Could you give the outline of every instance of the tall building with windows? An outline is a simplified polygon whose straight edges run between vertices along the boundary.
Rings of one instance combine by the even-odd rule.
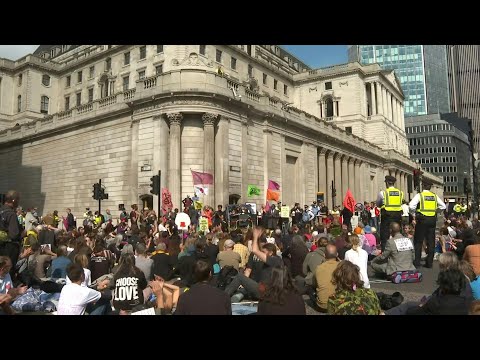
[[[452,111],[457,112],[460,116],[468,118],[472,120],[473,137],[473,143],[475,152],[480,153],[480,45],[447,45],[448,75],[450,87],[450,95]]]
[[[377,63],[385,69],[393,69],[398,77],[405,95],[404,108],[406,117],[437,113],[450,113],[450,108],[447,73],[446,45],[350,45],[348,49],[349,61],[358,61],[363,64]]]
[[[411,117],[405,119],[406,132],[410,150],[409,150],[411,158],[426,172],[443,178],[444,184],[444,198],[464,199],[466,196],[463,185],[466,177],[469,184],[472,184],[471,157],[469,145],[467,119],[461,118],[455,113],[447,113],[445,114],[435,114]]]
[[[349,188],[358,201],[375,199],[388,174],[396,176],[398,186],[407,191],[407,180],[417,165],[409,158],[403,118],[403,92],[393,71],[383,69],[377,64],[362,65],[356,62],[314,70],[277,45],[78,45],[42,45],[35,53],[16,60],[0,59],[0,161],[2,173],[0,177],[0,195],[12,188],[20,191],[24,208],[35,206],[42,212],[71,208],[77,214],[96,204],[92,197],[92,185],[100,179],[110,197],[101,206],[111,209],[136,204],[157,210],[158,198],[150,193],[150,178],[161,170],[161,187],[169,189],[174,207],[181,208],[181,200],[195,191],[191,170],[212,174],[214,180],[200,201],[211,206],[250,202],[260,205],[265,204],[269,179],[279,183],[281,201],[292,206],[296,201],[307,205],[322,191],[330,208],[334,200],[332,182],[337,195],[335,204],[340,204]],[[438,191],[443,191],[442,179],[429,174]],[[250,184],[262,189],[259,195],[247,194]]]

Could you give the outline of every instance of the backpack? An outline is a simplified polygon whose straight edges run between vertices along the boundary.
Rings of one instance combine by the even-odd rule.
[[[409,271],[400,271],[394,272],[391,276],[391,278],[392,282],[397,284],[402,283],[414,283],[421,282],[422,280],[422,274],[417,270],[411,270]]]
[[[391,295],[383,293],[384,292],[378,292],[377,296],[379,300],[380,306],[382,310],[388,310],[400,305],[404,300],[404,297],[399,292],[395,292]]]
[[[226,286],[228,286],[236,275],[238,274],[238,271],[232,266],[224,266],[220,271],[220,272],[217,279],[217,288],[222,289],[220,290],[225,290]]]

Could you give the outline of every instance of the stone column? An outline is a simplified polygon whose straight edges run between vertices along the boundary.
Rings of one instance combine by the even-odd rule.
[[[241,193],[241,197],[238,203],[243,203],[248,202],[247,192],[248,182],[248,151],[249,153],[248,144],[248,124],[246,121],[242,123],[242,136],[241,140],[242,146],[242,151],[241,155],[242,161],[241,174],[242,178]]]
[[[360,170],[360,161],[356,159],[355,164],[355,168],[354,193],[354,197],[357,202],[363,201],[362,196],[362,191],[360,187],[360,180],[362,176],[362,174]]]
[[[336,101],[334,100],[332,100],[333,112],[333,116],[336,117],[338,116],[336,109]]]
[[[400,103],[400,117],[402,125],[402,131],[405,131],[405,123],[404,108],[403,103]]]
[[[349,160],[348,167],[348,187],[354,196],[355,196],[354,191],[355,193],[355,178],[354,163],[354,159],[350,158]]]
[[[184,116],[180,113],[171,113],[166,115],[170,123],[170,136],[169,140],[170,146],[168,188],[171,194],[172,198],[173,207],[180,209],[182,205],[181,200],[181,122]]]
[[[387,94],[386,92],[387,98],[387,105],[388,119],[393,122],[392,110],[392,106],[391,99],[392,99],[391,94],[390,94],[387,89]]]
[[[168,126],[162,115],[158,115],[153,117],[153,131],[154,135],[153,162],[152,171],[153,169],[153,175],[158,175],[158,171],[161,170],[161,177],[160,184],[162,188],[167,186],[166,182],[168,170]],[[158,196],[153,194],[153,208],[159,215],[158,202]]]
[[[397,178],[397,185],[400,190],[404,191],[403,177],[403,173],[401,171],[397,171],[399,172],[396,172]]]
[[[331,188],[332,182],[334,179],[334,153],[333,151],[329,151],[326,155],[327,171],[327,181],[326,188],[327,188],[326,195],[327,205],[331,210],[332,206],[332,192]]]
[[[139,120],[132,120],[131,127],[131,160],[130,165],[129,184],[130,192],[129,197],[130,205],[137,204],[139,199],[138,190],[138,175],[139,171],[138,164],[138,158],[139,124]],[[128,210],[129,205],[125,203],[125,206]]]
[[[348,187],[348,156],[344,155],[342,159],[342,202],[344,198],[345,198]]]
[[[376,115],[377,113],[376,103],[375,94],[375,86],[376,82],[372,82],[370,83],[371,101],[371,115]]]
[[[264,182],[263,187],[262,196],[266,198],[268,186],[269,177],[271,173],[272,163],[271,155],[272,153],[272,131],[268,127],[268,123],[263,130],[263,150],[264,168],[263,166],[264,172]],[[302,169],[304,167],[299,167]]]
[[[341,204],[342,200],[343,200],[342,195],[342,188],[341,167],[341,155],[342,154],[338,153],[335,155],[334,162],[334,180],[336,191],[336,195],[335,204],[337,205]]]
[[[214,184],[206,185],[208,189],[208,195],[204,196],[203,201],[204,205],[208,205],[215,209],[216,209],[215,194],[215,185],[216,180],[215,167],[215,123],[218,116],[217,114],[207,113],[202,114],[202,118],[204,125],[204,165],[203,169],[205,173],[212,174],[214,179]]]
[[[318,151],[318,182],[319,186],[318,187],[318,191],[323,192],[324,192],[325,200],[326,203],[328,191],[327,184],[327,178],[326,157],[326,149],[324,148],[319,148]]]
[[[408,190],[408,175],[406,172],[404,175],[405,191],[405,195],[406,193],[405,197],[407,200],[408,201],[410,200]]]
[[[375,86],[376,90],[377,98],[378,113],[383,115],[384,114],[383,107],[383,103],[382,92],[381,88],[382,88],[381,84],[379,82],[375,82]]]
[[[225,210],[225,208],[229,201],[229,143],[228,139],[229,127],[229,120],[221,116],[217,124],[217,132],[215,138],[215,196],[216,205],[222,205]]]
[[[358,201],[364,202],[365,201],[369,201],[368,196],[367,183],[368,185],[370,184],[365,182],[365,175],[366,171],[365,170],[365,163],[362,161],[359,165],[359,180],[360,198]]]
[[[382,84],[381,88],[382,98],[383,114],[388,120],[388,111],[387,102],[386,89]]]

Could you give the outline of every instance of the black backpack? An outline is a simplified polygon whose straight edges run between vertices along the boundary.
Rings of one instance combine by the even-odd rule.
[[[221,270],[218,276],[217,281],[217,288],[224,290],[230,284],[233,279],[238,273],[238,271],[232,266],[224,266]]]

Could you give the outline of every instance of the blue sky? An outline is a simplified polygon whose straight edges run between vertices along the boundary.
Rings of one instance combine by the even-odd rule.
[[[323,67],[332,65],[345,63],[348,62],[347,51],[347,45],[281,45],[285,49],[313,68]]]

